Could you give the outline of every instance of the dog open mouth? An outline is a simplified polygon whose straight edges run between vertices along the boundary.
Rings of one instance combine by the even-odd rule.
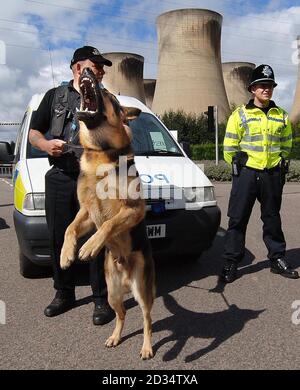
[[[92,128],[97,126],[101,117],[103,117],[102,108],[103,108],[101,91],[97,80],[94,74],[90,68],[85,68],[82,73],[79,80],[80,93],[81,97],[81,103],[80,110],[77,111],[77,115],[78,119],[82,121],[86,124],[88,128]]]

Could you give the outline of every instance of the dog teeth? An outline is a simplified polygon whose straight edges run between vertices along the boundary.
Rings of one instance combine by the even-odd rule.
[[[76,107],[76,111],[77,113],[80,112],[85,112],[91,114],[95,114],[96,112],[97,111],[88,110],[88,108],[86,108],[83,110],[81,110]]]

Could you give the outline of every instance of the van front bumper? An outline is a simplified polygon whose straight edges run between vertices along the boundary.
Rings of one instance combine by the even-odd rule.
[[[25,216],[15,209],[13,215],[14,223],[17,237],[21,253],[34,263],[38,265],[43,265],[47,266],[51,264],[51,260],[49,244],[48,231],[46,220],[45,216]]]
[[[218,230],[221,218],[221,212],[218,206],[206,207],[199,210],[172,210],[156,215],[151,212],[147,213],[146,221],[147,225],[165,225],[165,238],[156,238],[150,239],[154,256],[167,258],[174,256],[178,257],[191,255],[192,256],[199,255],[211,246]]]
[[[146,216],[146,225],[165,225],[165,238],[154,238],[150,239],[154,257],[165,258],[191,255],[192,256],[199,255],[211,246],[220,224],[221,214],[220,210],[218,206],[212,206],[203,208],[199,210],[174,210],[166,211],[161,214],[155,214],[149,211]],[[51,260],[48,233],[46,218],[42,216],[26,216],[14,209],[14,223],[21,253],[37,265],[51,265]]]

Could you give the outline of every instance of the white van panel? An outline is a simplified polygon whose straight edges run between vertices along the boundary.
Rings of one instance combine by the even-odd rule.
[[[143,156],[135,156],[136,167],[144,184],[153,185],[166,186],[170,185],[182,188],[197,187],[206,187],[211,186],[211,183],[202,170],[194,163],[186,157],[152,156],[147,157]]]
[[[28,170],[30,177],[31,182],[32,184],[33,192],[37,193],[41,193],[45,192],[45,176],[46,172],[50,169],[50,164],[49,166],[48,158],[35,158],[33,159],[28,159],[27,162]]]
[[[176,187],[180,188],[201,187],[211,186],[210,182],[207,178],[202,170],[186,157],[152,157],[136,156],[135,158],[136,166],[143,184],[143,187]],[[27,160],[28,172],[32,186],[33,192],[45,192],[44,174],[50,169],[49,163],[47,158],[36,158]]]

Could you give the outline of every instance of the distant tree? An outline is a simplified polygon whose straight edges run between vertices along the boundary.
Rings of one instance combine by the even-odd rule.
[[[162,122],[166,125],[169,130],[178,130],[178,138],[179,142],[186,141],[191,143],[192,145],[212,142],[215,143],[215,134],[208,130],[208,120],[206,115],[202,114],[185,113],[183,110],[174,111],[170,110],[170,111],[164,113],[161,117]],[[223,142],[224,135],[226,125],[225,127],[225,123],[219,124],[219,142]]]
[[[293,127],[293,136],[299,138],[300,136],[300,122],[295,123],[297,124],[293,124],[292,129]]]

